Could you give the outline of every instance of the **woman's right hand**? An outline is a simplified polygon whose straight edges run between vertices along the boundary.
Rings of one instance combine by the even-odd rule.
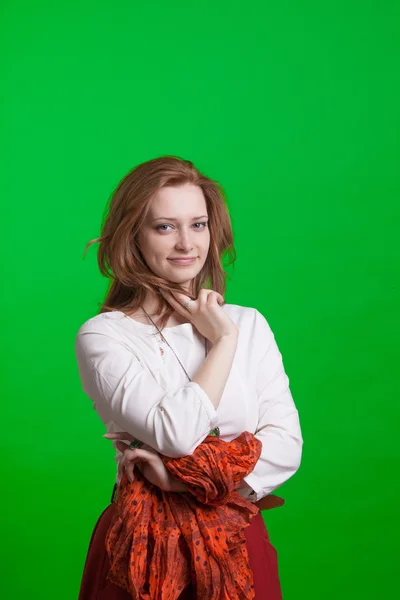
[[[123,455],[118,464],[118,475],[121,480],[124,470],[130,483],[135,479],[134,472],[135,467],[140,471],[147,481],[165,491],[172,492],[187,492],[188,488],[181,482],[174,479],[164,464],[159,453],[145,443],[141,448],[131,449],[124,440],[128,440],[133,441],[135,438],[126,432],[116,432],[103,435],[106,439],[114,440],[115,446]]]
[[[197,300],[192,300],[187,295],[176,292],[172,294],[164,291],[162,293],[165,298],[172,307],[181,315],[188,319],[204,338],[205,336],[213,345],[220,339],[227,336],[237,337],[238,333],[238,327],[232,320],[223,310],[221,306],[224,302],[222,295],[212,290],[201,288]],[[187,302],[189,302],[188,309],[183,305]]]

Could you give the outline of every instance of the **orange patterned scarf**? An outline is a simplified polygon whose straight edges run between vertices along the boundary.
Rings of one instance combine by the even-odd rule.
[[[106,546],[111,566],[108,578],[128,592],[134,600],[176,600],[187,586],[194,584],[198,600],[250,600],[254,598],[253,577],[249,564],[244,530],[260,509],[242,497],[235,489],[236,485],[252,471],[261,453],[262,445],[251,433],[245,432],[229,443],[209,434],[190,456],[179,458],[161,457],[171,476],[187,485],[191,493],[165,492],[150,483],[137,470],[132,484],[124,474],[119,489],[115,514],[106,536]]]

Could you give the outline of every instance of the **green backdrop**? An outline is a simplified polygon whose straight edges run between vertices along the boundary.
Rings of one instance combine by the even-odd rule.
[[[272,543],[277,547],[284,600],[311,600],[392,598],[398,586],[395,574],[398,464],[398,342],[399,107],[399,46],[400,4],[394,1],[278,2],[110,2],[85,0],[20,2],[7,0],[1,4],[1,55],[3,88],[1,184],[2,196],[2,406],[5,411],[1,439],[2,473],[2,597],[7,599],[70,600],[76,599],[89,538],[96,519],[109,501],[115,471],[111,443],[102,438],[103,426],[80,387],[73,346],[79,325],[95,314],[107,287],[96,266],[96,246],[82,260],[85,243],[99,235],[102,212],[109,196],[121,178],[137,163],[167,153],[192,159],[199,168],[226,187],[239,259],[228,283],[227,302],[259,308],[270,323],[282,353],[300,415],[304,438],[303,461],[299,472],[276,492],[287,500],[284,507],[264,513]]]

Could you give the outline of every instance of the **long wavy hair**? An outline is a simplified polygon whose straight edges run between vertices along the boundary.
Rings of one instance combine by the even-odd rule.
[[[191,161],[174,156],[163,156],[142,163],[132,169],[119,183],[107,202],[101,228],[101,236],[88,242],[85,248],[84,255],[90,245],[99,242],[97,258],[100,271],[110,281],[104,302],[100,304],[100,313],[117,310],[129,314],[137,310],[145,300],[147,290],[153,292],[158,300],[157,315],[162,315],[158,326],[163,328],[174,311],[172,307],[159,291],[181,292],[193,299],[197,298],[200,289],[204,287],[218,292],[224,297],[227,276],[222,263],[227,259],[226,266],[233,264],[236,259],[231,222],[228,211],[225,194],[221,185],[199,172]],[[160,189],[167,186],[180,186],[188,183],[200,187],[205,197],[209,219],[210,245],[206,260],[200,272],[192,281],[190,293],[178,284],[164,279],[156,275],[148,266],[137,243],[138,234],[148,212],[153,195]]]

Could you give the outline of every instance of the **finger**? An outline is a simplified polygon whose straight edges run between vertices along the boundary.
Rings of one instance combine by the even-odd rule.
[[[123,442],[119,441],[118,440],[115,444],[115,446],[119,451],[123,453],[127,450],[129,449],[129,445]]]
[[[130,450],[125,450],[124,455],[127,460],[133,460],[137,461],[138,460],[146,462],[151,462],[158,458],[158,454],[155,452],[137,448]]]
[[[135,459],[131,460],[127,459],[126,454],[124,454],[119,463],[119,467],[121,467],[122,473],[126,473],[131,482],[135,478],[134,475],[134,471],[138,466],[139,459],[138,457]]]
[[[173,295],[169,292],[165,292],[165,296],[167,300],[176,311],[184,316],[189,316],[190,312],[183,304],[191,300],[191,298],[183,294],[176,292],[175,291]]]
[[[106,438],[106,439],[113,440],[125,440],[130,442],[134,440],[135,438],[130,434],[126,432],[114,432],[112,433],[107,433],[102,436]]]
[[[137,469],[143,474],[144,465],[145,463],[141,461],[139,461],[135,463],[135,468]]]
[[[224,298],[220,293],[210,289],[206,288],[201,288],[198,295],[198,299],[201,305],[212,303],[218,302],[218,304],[222,306],[225,302]]]
[[[173,294],[176,301],[181,305],[183,309],[187,310],[184,305],[188,302],[193,302],[192,298],[182,293],[177,292],[173,292],[175,293]]]
[[[129,462],[125,467],[125,471],[130,482],[132,482],[134,479],[134,475],[133,473],[135,465],[131,462]]]
[[[132,453],[135,451],[129,449],[124,451],[124,457],[126,462],[132,462],[130,461],[136,462],[140,460],[140,458],[134,454]]]
[[[136,453],[136,449],[126,449],[124,452],[124,458],[126,463],[131,462],[134,464],[136,464],[142,461],[145,462],[150,462],[150,456],[144,458]],[[153,458],[158,455],[150,452],[149,455],[151,455]]]
[[[125,465],[123,459],[121,459],[118,464],[118,477],[120,478],[122,477],[125,470]]]
[[[222,295],[216,292],[212,292],[207,296],[206,303],[210,306],[218,306],[222,307],[225,303],[224,299],[223,299]]]
[[[181,314],[185,314],[185,310],[181,303],[177,301],[177,299],[169,292],[164,292],[164,296],[167,301],[177,312]]]

